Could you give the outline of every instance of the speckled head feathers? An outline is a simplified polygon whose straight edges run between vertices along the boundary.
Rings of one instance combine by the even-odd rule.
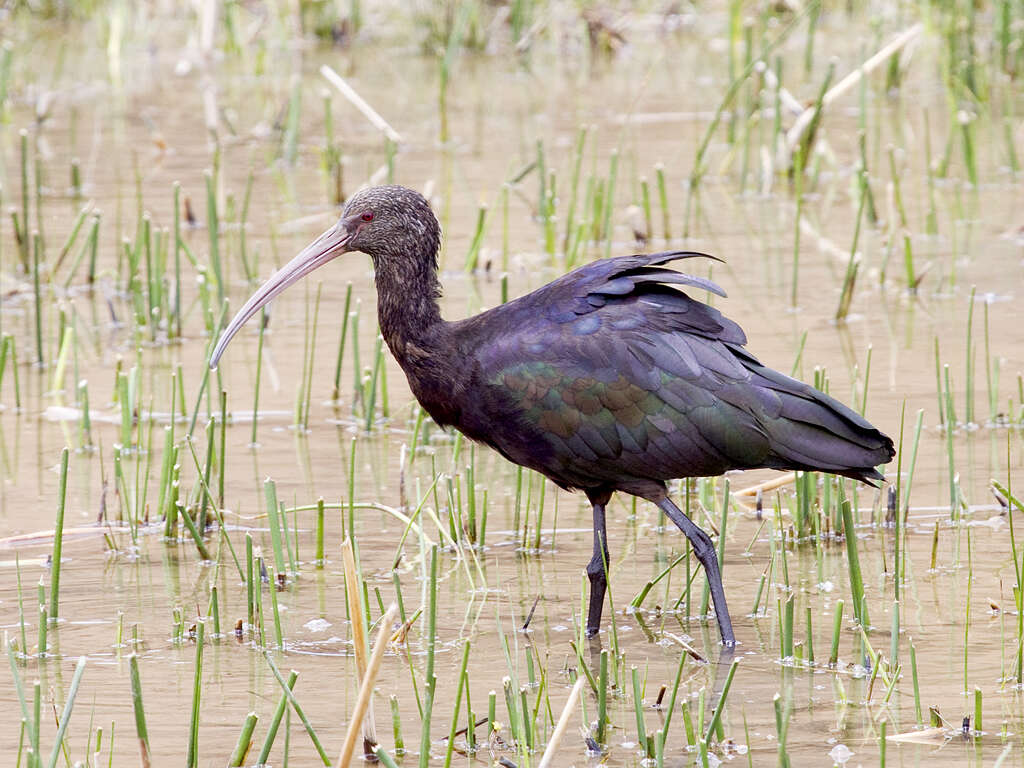
[[[346,204],[341,218],[354,232],[347,249],[361,251],[371,256],[379,267],[382,260],[403,259],[425,260],[436,269],[440,239],[440,226],[427,200],[417,191],[398,185],[387,185],[366,188],[353,195]]]

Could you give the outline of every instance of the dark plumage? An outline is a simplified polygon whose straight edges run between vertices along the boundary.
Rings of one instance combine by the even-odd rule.
[[[715,552],[709,537],[667,498],[665,481],[675,478],[714,475],[733,469],[825,470],[867,482],[883,479],[874,467],[888,462],[894,454],[892,441],[853,411],[818,390],[768,368],[744,349],[746,338],[739,326],[680,289],[688,286],[725,296],[715,283],[666,268],[664,263],[704,255],[681,251],[605,259],[583,266],[523,297],[462,321],[444,322],[438,307],[437,254],[441,231],[424,197],[401,186],[364,189],[349,201],[339,222],[276,274],[248,301],[221,337],[211,360],[214,366],[237,329],[264,304],[291,283],[342,252],[360,250],[370,255],[375,267],[380,331],[406,375],[414,396],[435,420],[495,449],[512,462],[534,469],[564,488],[584,490],[594,507],[594,554],[587,568],[592,587],[587,629],[593,635],[599,627],[606,584],[605,507],[614,491],[624,491],[656,503],[690,540],[708,576],[723,642],[734,642]]]

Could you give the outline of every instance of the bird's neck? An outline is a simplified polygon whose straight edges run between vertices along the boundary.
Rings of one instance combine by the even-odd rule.
[[[375,278],[378,296],[378,316],[381,333],[389,348],[406,375],[412,393],[434,420],[441,426],[460,424],[460,400],[464,391],[462,371],[458,370],[451,325],[442,320],[438,301],[441,294],[434,254],[420,254],[421,258],[387,260],[375,257]]]
[[[400,364],[409,372],[407,362],[414,362],[425,353],[430,353],[437,342],[438,332],[444,326],[438,301],[441,293],[436,268],[430,259],[375,259],[375,278],[378,300],[378,321],[383,338]]]

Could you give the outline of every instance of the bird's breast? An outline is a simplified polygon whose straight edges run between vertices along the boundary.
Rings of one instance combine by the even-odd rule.
[[[412,394],[424,409],[439,426],[460,426],[461,398],[464,388],[441,366],[432,365],[430,355],[424,351],[422,357],[406,357],[400,364],[406,374]]]

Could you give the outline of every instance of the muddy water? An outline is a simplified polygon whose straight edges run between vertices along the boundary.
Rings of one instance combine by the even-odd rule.
[[[0,549],[0,627],[19,638],[19,570],[30,651],[36,639],[36,583],[48,577],[61,447],[79,443],[72,382],[88,381],[96,450],[71,453],[59,624],[50,630],[50,658],[19,668],[60,710],[78,656],[88,660],[68,738],[71,760],[86,758],[89,729],[103,728],[102,760],[114,730],[114,765],[137,761],[127,657],[138,652],[150,738],[157,765],[185,755],[196,657],[195,643],[174,641],[172,612],[207,614],[211,584],[217,584],[224,636],[205,646],[199,756],[202,765],[224,765],[248,711],[259,713],[252,763],[280,692],[261,651],[228,631],[246,612],[244,586],[226,548],[217,567],[200,562],[190,541],[167,545],[155,525],[138,535],[94,526],[101,509],[118,509],[112,462],[120,412],[111,404],[115,364],[139,365],[143,410],[158,412],[146,485],[146,454],[123,459],[133,494],[139,476],[153,507],[173,371],[180,362],[189,416],[199,391],[208,340],[194,271],[186,261],[184,341],[135,347],[129,302],[115,291],[119,239],[134,236],[137,188],[156,226],[171,226],[174,180],[205,220],[204,171],[213,163],[202,94],[210,81],[220,120],[220,197],[240,201],[253,173],[246,246],[263,277],[333,220],[320,160],[323,138],[321,63],[337,67],[403,136],[394,161],[396,181],[429,191],[445,228],[444,315],[459,318],[499,302],[502,252],[500,188],[535,159],[538,140],[566,190],[576,131],[590,125],[582,173],[607,175],[612,150],[620,153],[612,255],[634,250],[624,210],[660,161],[668,177],[673,233],[679,238],[692,156],[726,85],[721,15],[708,14],[668,36],[637,20],[629,47],[613,59],[591,58],[568,38],[562,51],[462,59],[449,94],[450,143],[438,146],[437,63],[405,38],[340,51],[291,44],[204,63],[186,23],[140,15],[125,42],[117,71],[97,40],[97,21],[57,30],[23,22],[5,32],[17,53],[6,123],[0,126],[0,156],[7,204],[19,201],[18,128],[28,127],[40,152],[47,259],[57,253],[84,199],[103,210],[98,287],[77,287],[44,303],[46,358],[57,354],[58,308],[75,318],[77,344],[61,389],[53,389],[52,370],[20,366],[21,410],[6,376],[0,396],[0,529],[14,539]],[[779,663],[779,604],[788,594],[776,569],[757,616],[749,615],[773,546],[753,512],[732,507],[723,570],[742,658],[724,717],[725,734],[758,765],[774,761],[777,747],[774,693],[793,707],[787,745],[795,765],[827,764],[840,743],[853,751],[852,764],[877,765],[879,722],[895,734],[917,729],[908,648],[915,646],[922,707],[936,706],[955,730],[981,688],[986,736],[889,743],[887,759],[906,764],[1019,763],[1024,710],[1010,678],[1016,644],[1010,531],[988,491],[989,479],[1015,474],[1020,462],[1019,433],[989,424],[984,360],[999,358],[998,412],[1015,416],[1024,336],[1018,318],[1021,188],[1003,171],[1000,126],[981,120],[978,189],[943,180],[935,190],[940,235],[925,237],[924,106],[929,110],[934,148],[946,145],[945,92],[936,76],[937,42],[928,38],[914,55],[901,97],[886,97],[874,82],[866,97],[872,183],[883,218],[894,217],[886,145],[901,149],[903,193],[920,268],[931,265],[916,300],[901,290],[901,245],[889,257],[888,282],[879,286],[888,230],[865,230],[861,278],[848,323],[832,324],[857,208],[850,195],[858,126],[855,96],[828,115],[820,181],[804,203],[797,311],[789,310],[795,203],[778,176],[771,194],[738,193],[737,173],[722,171],[730,150],[716,138],[689,246],[724,257],[726,264],[688,263],[730,292],[715,303],[748,331],[750,349],[766,363],[790,371],[808,380],[823,365],[833,394],[847,401],[863,398],[868,348],[871,352],[866,414],[895,437],[905,407],[908,450],[918,409],[925,413],[911,497],[899,653],[904,671],[890,698],[863,668],[864,650],[852,628],[846,551],[841,542],[786,553],[799,640],[806,640],[805,611],[811,609],[816,667]],[[368,435],[355,397],[351,340],[344,360],[340,403],[330,402],[346,282],[358,304],[361,366],[372,365],[375,299],[369,260],[353,253],[276,301],[265,340],[256,446],[250,445],[257,344],[254,326],[236,339],[211,386],[228,392],[225,487],[227,533],[239,553],[247,530],[269,552],[263,480],[271,476],[287,506],[348,501],[350,472],[358,501],[393,508],[401,506],[401,446],[411,441],[413,405],[398,367],[386,360],[389,418]],[[439,472],[463,474],[474,460],[478,503],[489,502],[487,543],[474,562],[443,553],[438,598],[439,649],[432,753],[443,756],[463,638],[473,643],[468,669],[473,712],[486,713],[488,691],[499,691],[498,720],[507,721],[501,691],[507,641],[518,681],[528,680],[527,651],[545,677],[541,703],[556,718],[567,696],[585,564],[590,552],[589,511],[581,499],[547,486],[539,550],[532,550],[539,484],[531,498],[530,546],[514,528],[516,470],[486,450],[461,447],[434,429],[404,471],[405,494],[416,501]],[[714,698],[726,669],[715,626],[670,609],[680,594],[682,567],[655,588],[639,614],[622,611],[634,594],[684,550],[678,531],[660,528],[654,509],[619,498],[610,511],[611,579],[619,650],[646,682],[646,702],[674,679],[681,651],[673,636],[687,639],[710,663],[687,662],[680,695]],[[341,572],[342,514],[327,514],[328,563],[314,569],[313,515],[295,514],[300,571],[278,597],[286,649],[272,652],[278,668],[299,671],[296,694],[333,759],[358,691]],[[509,291],[516,296],[562,272],[543,252],[543,233],[532,213],[538,182],[534,172],[515,187],[509,201]],[[862,487],[860,554],[876,649],[889,657],[894,532],[868,525],[880,497]],[[958,415],[966,408],[967,310],[974,285],[975,412],[982,426],[953,433],[954,468],[971,513],[950,525],[948,443],[938,424],[934,344],[950,367]],[[404,525],[386,511],[360,508],[354,526],[374,617],[394,593],[391,570]],[[13,269],[16,248],[8,216],[0,225],[4,332],[13,334],[22,362],[35,352],[31,283]],[[350,190],[387,163],[380,134],[335,94],[333,108]],[[408,660],[392,653],[384,662],[376,705],[382,743],[390,746],[386,696],[396,695],[412,765],[421,729]],[[316,281],[322,285],[308,433],[292,427]],[[639,765],[631,695],[612,700],[608,765]],[[411,536],[398,571],[409,612],[426,601],[424,548]],[[302,78],[298,157],[294,167],[276,158],[293,75]],[[247,296],[236,229],[227,220],[221,246],[233,307]],[[461,271],[481,201],[490,209],[483,258],[492,268],[470,277]],[[861,48],[836,19],[821,34],[841,73],[853,67]],[[6,672],[0,750],[12,762],[19,745],[17,698]],[[821,76],[803,77],[801,43],[786,50],[787,85],[799,99],[812,99]],[[292,764],[313,764],[317,756],[297,717],[290,717],[287,744]],[[847,600],[839,672],[824,668],[838,598]],[[560,765],[588,765],[577,717],[561,748]],[[666,750],[666,765],[687,764],[684,727],[676,711]],[[408,650],[421,696],[425,641],[423,621],[411,630]],[[83,200],[64,194],[72,156],[83,160]],[[208,258],[208,231],[200,225],[184,237],[201,262]],[[487,764],[504,753],[497,742],[457,764]],[[203,460],[208,403],[199,406],[196,451]],[[763,472],[730,476],[734,490],[772,477]],[[195,467],[183,446],[183,487],[194,483]],[[33,122],[39,98],[52,98],[46,121]],[[54,738],[53,718],[44,716],[44,754]],[[537,600],[529,633],[516,632]],[[702,579],[697,576],[691,613],[697,613]],[[281,731],[271,761],[283,763]],[[756,142],[749,153],[752,170],[761,163]],[[664,715],[647,711],[648,730]]]

